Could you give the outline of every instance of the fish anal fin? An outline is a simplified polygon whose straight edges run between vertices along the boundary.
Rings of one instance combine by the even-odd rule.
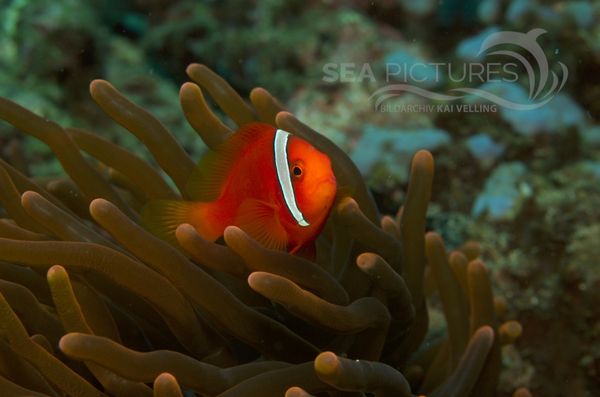
[[[297,245],[290,250],[290,254],[297,255],[306,259],[314,262],[316,258],[316,245],[314,241],[301,245]]]
[[[249,150],[249,144],[262,136],[269,131],[274,130],[274,127],[263,123],[253,122],[243,126],[235,133],[229,137],[214,150],[210,150],[199,162],[192,174],[186,186],[186,192],[191,199],[195,201],[208,202],[217,200],[222,194],[231,168],[242,155],[245,150]]]
[[[175,233],[178,226],[185,223],[192,223],[195,203],[187,201],[165,200],[155,200],[149,202],[142,208],[141,217],[143,226],[150,232],[156,236],[173,244],[177,244]]]
[[[276,205],[260,200],[248,199],[240,206],[238,215],[234,222],[234,224],[242,229],[251,237],[267,248],[275,250],[286,250],[288,243],[287,233],[285,229],[281,224],[279,219],[278,208]]]

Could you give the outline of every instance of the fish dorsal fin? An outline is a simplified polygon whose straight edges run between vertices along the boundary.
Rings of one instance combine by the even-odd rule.
[[[242,203],[239,209],[238,215],[233,223],[242,229],[251,237],[267,248],[277,250],[285,250],[288,244],[287,233],[279,221],[278,207],[274,204],[264,201],[253,199],[248,199]]]
[[[142,209],[141,216],[143,226],[154,235],[175,245],[178,245],[175,233],[178,226],[185,223],[190,223],[191,215],[194,208],[194,203],[185,201],[167,200],[156,200],[148,202]]]
[[[235,133],[228,138],[214,150],[210,150],[199,162],[192,174],[186,186],[186,192],[189,198],[195,201],[209,202],[218,199],[222,194],[231,168],[244,152],[249,148],[249,144],[257,139],[269,131],[275,131],[274,127],[263,123],[253,122],[243,126]]]

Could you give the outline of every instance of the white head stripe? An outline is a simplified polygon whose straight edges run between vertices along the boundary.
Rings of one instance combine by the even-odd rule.
[[[302,213],[299,209],[296,202],[293,186],[291,180],[288,162],[287,149],[288,138],[290,134],[284,130],[278,129],[275,134],[274,143],[274,155],[276,170],[278,181],[282,191],[286,205],[292,215],[299,225],[304,227],[309,226]]]

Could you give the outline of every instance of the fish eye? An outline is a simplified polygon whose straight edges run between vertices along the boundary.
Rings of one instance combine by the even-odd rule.
[[[303,173],[303,167],[299,164],[294,164],[292,167],[291,172],[292,170],[292,174],[295,178],[299,178],[302,177]]]

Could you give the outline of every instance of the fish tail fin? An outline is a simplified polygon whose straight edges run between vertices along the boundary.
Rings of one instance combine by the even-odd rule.
[[[148,202],[142,209],[141,216],[143,226],[151,233],[156,236],[173,244],[178,245],[175,233],[178,226],[182,224],[191,224],[198,229],[197,224],[204,217],[199,217],[199,212],[203,212],[201,203],[196,203],[188,201],[174,200],[156,200]]]

